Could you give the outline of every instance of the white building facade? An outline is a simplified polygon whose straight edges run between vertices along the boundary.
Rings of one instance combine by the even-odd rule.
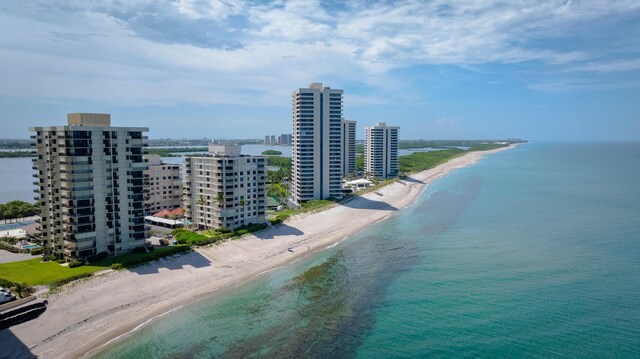
[[[293,111],[292,116],[293,121],[292,148],[292,181],[291,186],[293,203],[298,204],[312,199],[342,198],[341,184],[342,180],[342,126],[341,128],[343,90],[323,87],[321,83],[313,83],[307,88],[299,88],[292,92]]]
[[[342,151],[343,175],[347,175],[356,172],[356,121],[345,120],[343,119],[341,124],[342,128]]]
[[[144,171],[144,177],[146,190],[145,203],[148,213],[155,213],[167,209],[173,209],[181,207],[182,198],[181,189],[180,164],[171,164],[163,163],[159,155],[144,155],[148,165],[148,169]]]
[[[265,157],[241,155],[241,145],[219,145],[209,144],[209,154],[205,156],[189,157],[185,158],[185,178],[183,196],[183,206],[187,219],[200,229],[223,228],[234,229],[251,224],[266,224],[266,176]]]
[[[119,127],[110,127],[110,114],[75,113],[68,114],[68,126],[40,127],[30,128],[35,149],[33,165],[37,197],[41,210],[40,229],[46,255],[53,254],[61,258],[78,259],[105,252],[111,255],[121,254],[145,245],[145,226],[144,185],[143,172],[148,167],[143,158],[147,128]]]
[[[392,127],[388,126],[384,123],[379,123],[375,126],[365,127],[365,173],[368,177],[384,179],[396,176],[398,175],[398,143],[399,127]]]

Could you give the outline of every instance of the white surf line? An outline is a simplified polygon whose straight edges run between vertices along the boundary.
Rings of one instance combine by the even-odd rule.
[[[86,353],[82,358],[86,358],[93,353],[97,352],[100,349],[138,330],[148,324],[152,321],[156,319],[164,316],[185,306],[181,305],[177,307],[165,312],[158,315],[152,317],[128,331],[116,337],[97,347]]]
[[[327,249],[332,248],[336,246],[346,240],[349,236],[345,236],[343,239],[324,248]]]
[[[261,272],[256,274],[252,277],[257,277],[264,274],[274,271],[278,269],[282,268],[282,266],[277,266],[279,267],[272,268]]]
[[[391,217],[391,215],[387,215],[387,216],[375,222],[376,224],[381,222]]]

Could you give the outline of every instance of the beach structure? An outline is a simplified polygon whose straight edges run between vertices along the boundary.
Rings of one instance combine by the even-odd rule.
[[[399,127],[394,127],[388,126],[384,123],[377,123],[375,126],[365,127],[365,174],[371,178],[375,178],[384,179],[397,176],[398,172],[398,139]]]
[[[292,115],[293,125],[292,148],[292,180],[291,187],[293,204],[298,205],[303,202],[315,199],[342,198],[341,186],[343,169],[342,164],[342,102],[343,90],[323,87],[322,83],[313,83],[307,88],[299,88],[292,92],[293,111]]]
[[[35,153],[33,164],[36,190],[41,216],[39,222],[45,253],[68,259],[82,258],[104,252],[114,255],[124,253],[145,245],[144,172],[148,168],[143,156],[146,138],[143,134],[149,128],[135,127],[111,127],[110,114],[75,113],[67,115],[68,126],[30,127]]]
[[[185,178],[183,196],[183,206],[187,220],[200,229],[221,228],[235,229],[244,225],[266,223],[266,169],[264,156],[257,156],[241,155],[241,145],[222,144],[209,144],[209,151],[207,155],[187,157],[185,161]]]
[[[144,157],[148,165],[148,169],[143,172],[145,184],[147,191],[145,195],[145,204],[147,208],[147,212],[154,213],[166,209],[173,209],[181,207],[181,189],[180,164],[168,164],[161,161],[160,155],[145,155]]]
[[[352,121],[343,119],[341,123],[342,129],[342,153],[343,175],[354,173],[356,170],[356,121]]]

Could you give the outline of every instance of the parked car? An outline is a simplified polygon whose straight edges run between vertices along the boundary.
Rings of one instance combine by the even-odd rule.
[[[0,304],[9,302],[17,299],[16,298],[14,295],[4,292],[0,292]]]

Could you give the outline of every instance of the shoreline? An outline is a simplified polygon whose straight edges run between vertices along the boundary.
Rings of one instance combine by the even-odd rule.
[[[295,216],[284,223],[238,240],[234,240],[212,247],[200,248],[191,253],[161,260],[124,271],[107,273],[92,279],[72,285],[60,293],[49,297],[49,309],[36,320],[16,326],[8,330],[14,335],[14,346],[20,343],[27,348],[17,354],[50,357],[86,357],[97,353],[155,319],[181,307],[225,291],[231,290],[271,271],[312,254],[323,251],[347,239],[364,228],[387,219],[395,212],[414,205],[430,183],[454,170],[474,164],[484,156],[516,147],[512,145],[501,149],[471,152],[428,170],[408,176],[413,180],[396,182],[364,195],[320,212]],[[294,252],[288,252],[288,246],[293,246]],[[0,335],[0,344],[6,338]]]

